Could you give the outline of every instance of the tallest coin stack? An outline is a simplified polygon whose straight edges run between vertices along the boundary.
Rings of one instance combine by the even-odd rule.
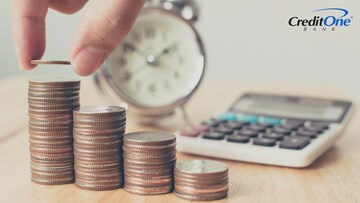
[[[72,134],[73,128],[73,109],[80,106],[79,101],[80,81],[76,79],[72,80],[55,78],[51,79],[45,79],[29,80],[29,87],[28,97],[29,107],[29,124],[30,144],[31,166],[31,177],[32,181],[41,184],[52,185],[72,183],[74,180],[74,167],[73,144],[73,138]]]

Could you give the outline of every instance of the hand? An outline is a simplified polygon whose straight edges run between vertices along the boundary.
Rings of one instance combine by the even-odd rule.
[[[96,71],[99,67],[116,47],[129,31],[144,4],[145,0],[92,0],[86,12],[82,18],[76,31],[70,55],[71,63],[78,74],[84,76],[89,75]],[[41,59],[45,50],[45,19],[49,7],[63,13],[70,14],[78,11],[86,4],[87,0],[12,0],[13,37],[15,42],[15,48],[21,68],[27,70],[36,67],[29,62],[33,59]]]

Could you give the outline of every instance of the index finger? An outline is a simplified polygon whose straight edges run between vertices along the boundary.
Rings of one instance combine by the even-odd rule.
[[[15,45],[15,49],[19,63],[21,68],[26,70],[31,69],[36,66],[29,63],[33,59],[39,59],[43,56],[45,49],[45,18],[47,14],[49,2],[48,0],[12,0],[12,21],[13,37]]]

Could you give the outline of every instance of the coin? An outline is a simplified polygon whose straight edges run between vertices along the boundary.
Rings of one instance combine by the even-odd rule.
[[[50,174],[56,174],[61,175],[63,173],[70,172],[68,171],[73,171],[75,170],[71,167],[57,166],[41,166],[31,165],[31,172],[40,172]]]
[[[214,186],[222,185],[230,183],[229,182],[228,178],[220,179],[216,181],[193,181],[185,180],[177,178],[176,179],[175,177],[174,182],[177,182],[177,185],[180,186],[188,186],[197,188],[210,187],[216,185]]]
[[[176,157],[172,157],[172,159],[163,162],[153,163],[147,161],[143,161],[135,160],[124,159],[124,164],[128,165],[129,166],[135,167],[155,168],[164,166],[165,167],[173,167],[173,166],[176,161]]]
[[[68,61],[64,61],[52,60],[31,60],[31,64],[38,65],[46,64],[50,65],[48,64],[53,65],[70,65],[72,64]]]
[[[122,139],[122,135],[108,136],[86,136],[75,134],[76,138],[74,139],[75,143],[80,143],[85,146],[89,146],[100,145],[100,146],[116,142],[121,139]]]
[[[33,79],[29,81],[29,86],[37,86],[46,87],[48,88],[54,86],[59,88],[60,87],[70,87],[79,86],[80,84],[80,80],[78,79],[73,79],[57,77],[49,77],[45,78],[41,78]]]
[[[128,141],[124,147],[129,151],[142,153],[141,152],[160,152],[160,151],[164,153],[170,151],[174,150],[176,146],[176,142],[166,145],[157,146],[155,145],[151,146],[147,146],[140,144],[129,144]]]
[[[131,160],[139,161],[144,160],[148,161],[152,161],[152,163],[158,162],[162,162],[167,161],[170,159],[171,159],[176,156],[176,150],[173,150],[173,151],[165,153],[153,153],[155,152],[144,154],[146,153],[129,153],[128,151],[124,152],[123,156]]]
[[[70,177],[66,179],[55,180],[51,180],[35,178],[31,178],[32,182],[37,183],[35,184],[50,185],[57,185],[70,184],[74,182],[74,178],[72,177]]]
[[[79,103],[79,96],[75,96],[73,97],[55,98],[50,98],[32,97],[28,97],[28,102],[31,104],[35,104],[52,105],[58,105],[71,104],[75,102]]]
[[[218,186],[214,187],[211,187],[197,188],[193,186],[184,186],[176,184],[175,186],[175,190],[178,192],[182,193],[195,194],[211,194],[219,192],[223,192],[228,191],[229,187],[228,184]]]
[[[216,161],[206,160],[186,160],[176,164],[174,170],[174,187],[175,195],[179,197],[187,200],[202,201],[207,201],[220,199],[226,197],[229,189],[228,168],[226,164]]]
[[[226,197],[227,196],[227,192],[222,192],[216,193],[209,195],[199,195],[201,196],[195,195],[183,194],[179,193],[176,191],[174,191],[175,196],[176,196],[183,199],[193,201],[210,201],[222,199]]]
[[[81,178],[81,176],[95,176],[106,175],[118,173],[120,175],[116,178],[121,177],[121,178],[123,177],[123,173],[122,168],[95,168],[97,169],[90,168],[78,167],[75,169],[75,173],[78,174],[78,178]]]
[[[164,194],[172,192],[173,188],[172,184],[171,186],[170,186],[152,187],[143,187],[130,185],[125,183],[125,187],[124,185],[125,190],[129,192],[134,194],[145,195],[155,195]]]
[[[120,106],[108,106],[102,105],[104,106],[91,106],[81,107],[77,109],[74,110],[74,115],[76,115],[76,117],[83,117],[81,116],[89,117],[87,116],[96,117],[102,117],[100,116],[108,117],[122,115],[124,115],[126,111],[125,108],[124,108]]]
[[[80,90],[80,82],[79,84],[75,84],[72,86],[67,86],[61,87],[54,86],[36,85],[30,84],[28,88],[28,91],[31,92],[41,92],[58,93],[63,91],[67,92],[71,91],[75,92],[79,92]]]
[[[61,140],[57,141],[59,140],[49,142],[48,140],[38,140],[32,139],[30,136],[30,141],[29,139],[30,145],[35,146],[47,147],[52,146],[59,146],[68,145],[72,145],[72,140],[68,139],[70,140]]]
[[[152,179],[134,178],[126,176],[123,178],[127,185],[140,186],[140,187],[143,186],[151,185],[154,187],[161,187],[168,186],[171,184],[173,184],[173,180],[171,177],[167,178],[159,179]]]
[[[173,179],[173,172],[172,170],[168,170],[166,169],[165,171],[161,172],[161,170],[156,170],[148,172],[146,171],[135,170],[131,170],[124,168],[124,172],[128,177],[133,178],[138,178],[144,180],[161,180],[169,178]]]
[[[151,131],[144,131],[140,132],[128,133],[124,138],[124,143],[138,145],[146,146],[150,146],[157,145],[157,146],[170,144],[175,142],[176,138],[174,134],[165,132]]]
[[[188,161],[183,161],[176,164],[175,169],[176,170],[178,170],[178,173],[189,174],[193,175],[195,174],[198,176],[203,176],[201,175],[207,176],[219,174],[222,174],[228,171],[228,169],[227,165],[220,162],[208,160],[186,160]]]
[[[89,184],[91,185],[87,184],[83,184],[78,182],[75,182],[75,185],[79,188],[84,190],[97,191],[101,191],[114,190],[120,188],[122,185],[122,183],[118,184],[116,184],[105,186],[96,186]]]
[[[73,133],[77,135],[89,136],[113,136],[120,135],[124,134],[125,128],[125,126],[122,127],[114,129],[110,129],[108,128],[104,130],[90,129],[84,129],[74,128]]]
[[[183,176],[178,173],[177,174],[175,178],[176,179],[180,181],[178,182],[186,183],[190,183],[188,184],[195,183],[202,184],[206,184],[215,183],[213,182],[219,183],[224,181],[228,181],[228,174],[226,174],[226,173],[220,176],[210,176],[206,177],[198,176]]]

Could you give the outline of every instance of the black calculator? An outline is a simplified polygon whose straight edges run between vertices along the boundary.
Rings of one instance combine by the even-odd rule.
[[[177,132],[177,151],[207,156],[249,162],[294,167],[305,167],[309,165],[318,157],[328,149],[341,135],[352,115],[354,111],[354,105],[351,101],[283,95],[278,95],[254,93],[246,93],[239,98],[229,109],[216,117],[207,119],[197,125],[189,126],[182,130]]]

